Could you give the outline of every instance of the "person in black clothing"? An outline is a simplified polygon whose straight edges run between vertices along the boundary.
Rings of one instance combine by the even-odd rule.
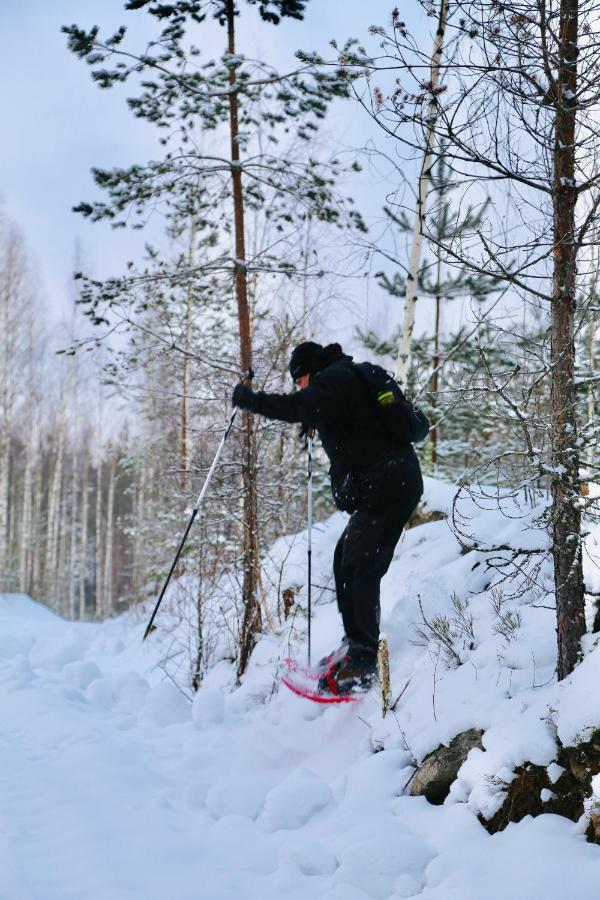
[[[344,693],[358,686],[368,688],[376,670],[380,617],[380,581],[389,568],[396,545],[422,494],[423,485],[419,463],[411,442],[398,443],[384,427],[370,391],[359,368],[337,343],[325,346],[309,341],[296,346],[291,356],[290,373],[299,391],[286,395],[253,391],[249,386],[240,383],[233,391],[232,404],[267,417],[316,429],[329,460],[332,491],[337,507],[352,514],[335,550],[334,571],[337,600],[346,636],[340,648],[321,662],[327,671],[322,680],[324,689]]]

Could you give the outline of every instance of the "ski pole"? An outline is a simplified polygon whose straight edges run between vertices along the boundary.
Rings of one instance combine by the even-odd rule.
[[[153,623],[184,547],[190,531],[197,515],[216,467],[226,441],[232,429],[238,411],[235,407],[218,447],[214,458],[194,507],[186,529],[180,543],[176,554],[144,634],[143,639],[144,641],[155,627]],[[254,375],[250,368],[242,379],[242,383],[250,382]]]
[[[308,613],[308,665],[311,666],[311,606],[312,592],[311,588],[312,564],[312,529],[313,507],[312,457],[313,441],[313,433],[309,430],[307,439],[308,459],[307,473],[308,513],[308,530],[307,553],[308,585],[307,603]]]

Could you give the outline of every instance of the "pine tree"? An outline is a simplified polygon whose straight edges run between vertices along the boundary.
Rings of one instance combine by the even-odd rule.
[[[338,73],[308,74],[306,65],[282,75],[266,63],[247,60],[236,48],[245,6],[257,6],[261,21],[276,26],[284,17],[302,19],[307,0],[247,0],[246,4],[228,0],[216,0],[208,4],[194,0],[164,4],[133,0],[125,5],[128,10],[146,9],[161,28],[158,38],[141,54],[125,48],[125,28],[103,41],[97,29],[65,28],[71,50],[91,66],[93,79],[103,88],[141,76],[141,93],[128,101],[133,113],[163,130],[164,158],[124,169],[94,170],[95,182],[108,193],[108,202],[83,203],[76,209],[93,220],[107,219],[119,227],[132,215],[140,227],[148,207],[167,206],[201,200],[202,214],[197,226],[212,237],[212,251],[190,268],[195,277],[222,275],[230,278],[237,310],[238,370],[245,373],[253,367],[253,314],[250,281],[268,273],[294,276],[299,270],[291,252],[299,224],[309,218],[332,225],[364,227],[356,211],[342,204],[335,191],[335,179],[341,168],[337,160],[325,163],[301,153],[287,157],[282,152],[291,135],[308,146],[326,112],[329,98],[346,95],[346,81]],[[243,551],[243,618],[240,640],[239,673],[244,672],[261,620],[258,596],[259,550],[256,431],[251,415],[242,414]],[[201,63],[198,47],[190,45],[188,32],[194,33],[212,17],[225,31],[224,48],[220,58]],[[92,321],[105,321],[101,309],[115,304],[115,281],[82,293]],[[271,237],[249,258],[246,248],[247,216],[259,210],[271,228]],[[202,152],[198,135],[214,134],[213,146]],[[224,155],[219,137],[226,130],[230,153]],[[303,275],[319,276],[318,267]]]

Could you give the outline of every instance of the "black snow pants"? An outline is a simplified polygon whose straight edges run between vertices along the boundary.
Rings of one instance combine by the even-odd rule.
[[[349,641],[351,651],[370,657],[377,653],[380,619],[380,582],[390,566],[396,546],[405,526],[416,507],[423,490],[422,479],[417,465],[402,482],[402,492],[393,489],[397,486],[388,484],[390,490],[387,504],[378,503],[372,508],[367,494],[351,517],[337,544],[334,555],[334,574],[338,606],[342,617],[345,634]]]

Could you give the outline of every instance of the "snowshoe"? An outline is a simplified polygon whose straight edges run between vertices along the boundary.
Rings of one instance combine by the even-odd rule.
[[[283,684],[299,696],[320,703],[340,703],[357,701],[372,687],[376,672],[376,664],[371,657],[365,658],[356,655],[346,654],[324,671],[316,667],[312,669],[299,667],[289,659],[285,661],[288,670],[282,678]]]
[[[376,661],[357,658],[348,653],[318,679],[318,689],[321,694],[341,697],[364,694],[370,690],[373,685],[377,671]]]
[[[329,704],[348,703],[355,702],[361,699],[362,694],[334,694],[320,689],[316,681],[307,681],[298,677],[297,673],[288,672],[282,679],[282,683],[290,690],[297,695],[303,698],[319,704]]]
[[[326,656],[320,659],[316,665],[312,666],[304,666],[292,659],[288,657],[283,660],[284,664],[288,670],[298,675],[311,681],[316,681],[344,658],[348,651],[349,645],[348,640],[345,636],[339,647]]]

